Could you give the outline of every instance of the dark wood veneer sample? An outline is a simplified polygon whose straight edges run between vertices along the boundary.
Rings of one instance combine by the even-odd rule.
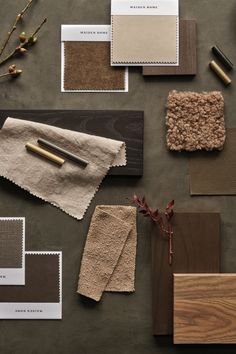
[[[179,27],[179,32],[180,30],[179,37],[180,44],[179,55],[179,66],[149,66],[143,67],[143,76],[149,76],[153,75],[153,76],[176,75],[197,75],[197,26],[195,20],[180,20]]]
[[[41,123],[52,125],[62,128],[105,137],[118,140],[125,141],[127,150],[127,165],[124,167],[116,167],[112,168],[109,174],[113,175],[132,176],[143,176],[143,140],[144,118],[144,113],[141,111],[107,111],[59,110],[0,110],[0,126],[2,126],[6,118],[10,117],[27,120],[34,121]]]
[[[176,213],[173,218],[174,239],[173,243],[174,253],[172,267],[168,263],[168,241],[160,233],[156,225],[152,233],[152,296],[153,318],[153,335],[171,335],[173,332],[173,273],[219,273],[220,269],[220,214],[216,213]]]

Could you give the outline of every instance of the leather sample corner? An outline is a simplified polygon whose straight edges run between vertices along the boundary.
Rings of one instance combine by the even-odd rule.
[[[60,299],[60,290],[59,267],[59,255],[55,254],[25,254],[25,286],[2,286],[0,293],[0,302],[9,303],[13,302],[20,303],[45,303],[58,303]]]
[[[143,76],[153,76],[176,75],[197,75],[197,24],[195,20],[180,20],[179,25],[179,66],[149,66],[143,67]]]
[[[23,221],[18,219],[9,219],[0,219],[0,268],[22,268],[23,246]]]
[[[75,42],[65,42],[64,45],[65,65],[64,70],[64,89],[67,90],[125,90],[125,68],[114,68],[110,66],[110,42],[81,42],[77,41]]]
[[[174,344],[236,344],[236,274],[174,274]]]
[[[167,64],[176,64],[178,60],[178,45],[177,40],[178,16],[166,16],[144,15],[140,16],[124,15],[114,15],[111,17],[112,23],[112,33],[111,56],[111,60],[113,64],[146,64],[156,64],[160,63]]]
[[[190,161],[190,189],[191,195],[236,195],[236,158],[235,160],[236,152],[236,128],[232,129],[227,129],[227,137],[225,146],[223,151],[211,153],[203,152],[199,152],[191,156]]]
[[[173,332],[173,273],[220,273],[220,214],[216,213],[176,213],[173,218],[173,229],[174,233],[173,246],[174,251],[173,260],[171,267],[168,263],[169,249],[167,240],[160,232],[156,225],[152,232],[152,302],[153,324],[153,335],[171,335]]]

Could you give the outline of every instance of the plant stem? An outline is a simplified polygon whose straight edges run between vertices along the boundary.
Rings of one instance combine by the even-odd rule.
[[[1,78],[12,75],[11,73],[3,73],[5,74],[1,74],[0,77]]]
[[[16,29],[17,25],[19,21],[23,16],[27,10],[28,10],[31,5],[33,1],[34,0],[29,0],[29,1],[22,11],[17,15],[13,25],[10,31],[8,32],[7,37],[4,42],[0,50],[0,56],[1,56],[7,45],[13,33]]]
[[[23,43],[21,44],[17,47],[6,57],[1,61],[0,60],[0,65],[4,64],[7,61],[11,58],[17,53],[19,52],[21,48],[23,48],[29,44],[29,39],[28,39]],[[42,22],[37,28],[34,32],[29,38],[33,38],[39,31],[46,22],[47,20],[47,18],[45,18]]]

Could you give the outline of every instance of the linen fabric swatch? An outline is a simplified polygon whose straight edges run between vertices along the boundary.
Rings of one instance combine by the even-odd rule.
[[[128,72],[126,68],[120,67],[115,68],[110,66],[110,25],[62,25],[62,91],[74,91],[89,92],[103,91],[107,92],[112,91],[124,92],[128,91]]]
[[[125,143],[118,141],[86,134],[76,132],[42,124],[18,119],[8,118],[0,132],[0,175],[6,178],[27,191],[59,208],[70,215],[79,220],[83,219],[84,214],[103,179],[112,166],[124,166],[126,163],[126,158]],[[89,162],[86,168],[82,168],[69,160],[60,168],[41,158],[34,154],[27,152],[25,148],[25,143],[30,142],[36,145],[39,138],[47,140],[74,154]]]
[[[178,65],[179,61],[179,15],[178,0],[158,0],[112,0],[111,5],[111,23],[112,27],[111,36],[111,61],[112,65],[128,65],[132,66],[145,64],[146,65]]]
[[[61,273],[62,262],[61,257],[61,252],[26,252],[25,257],[25,286],[5,286],[1,288],[0,295],[0,319],[61,319],[61,311],[62,295],[61,288],[62,284]]]
[[[227,129],[227,137],[225,147],[223,151],[210,153],[206,152],[199,152],[192,155],[190,159],[190,191],[191,195],[236,195],[236,158],[235,160],[236,152],[236,128],[231,129]]]
[[[24,238],[24,230],[23,219],[17,218],[0,218],[0,268],[22,268],[23,258],[23,254],[24,246],[23,248]]]
[[[134,292],[136,248],[137,241],[136,218],[136,208],[125,206],[97,206],[93,215],[90,226],[83,254],[81,265],[77,292],[96,301],[100,300],[104,291],[117,292]]]
[[[197,93],[198,92],[183,92],[171,91],[168,96],[167,103],[167,115],[166,117],[167,133],[166,139],[168,148],[173,151],[186,151],[205,150],[209,151],[214,150],[221,150],[223,149],[226,137],[226,133],[224,115],[224,99],[221,93],[217,91]]]

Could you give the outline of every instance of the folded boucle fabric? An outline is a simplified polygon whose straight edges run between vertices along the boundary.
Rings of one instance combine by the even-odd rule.
[[[226,139],[226,133],[224,117],[224,99],[221,93],[216,91],[199,93],[195,92],[183,92],[171,91],[168,96],[167,103],[167,114],[166,118],[167,132],[167,147],[171,150],[178,151],[213,150],[222,150]]]
[[[99,301],[104,291],[119,292],[134,292],[136,248],[137,241],[136,218],[136,208],[125,206],[97,206],[93,215],[90,226],[83,254],[81,265],[77,292],[96,301]]]
[[[125,143],[123,142],[95,136],[63,129],[43,124],[16,119],[8,118],[0,132],[0,175],[8,179],[17,185],[34,195],[52,204],[77,219],[82,219],[86,210],[104,178],[109,170],[113,166],[122,166],[126,164]],[[44,159],[26,151],[25,144],[28,142],[36,144],[39,137],[47,140],[75,154],[88,161],[87,167],[83,168],[67,159],[65,164],[60,168],[51,164],[51,163]]]

